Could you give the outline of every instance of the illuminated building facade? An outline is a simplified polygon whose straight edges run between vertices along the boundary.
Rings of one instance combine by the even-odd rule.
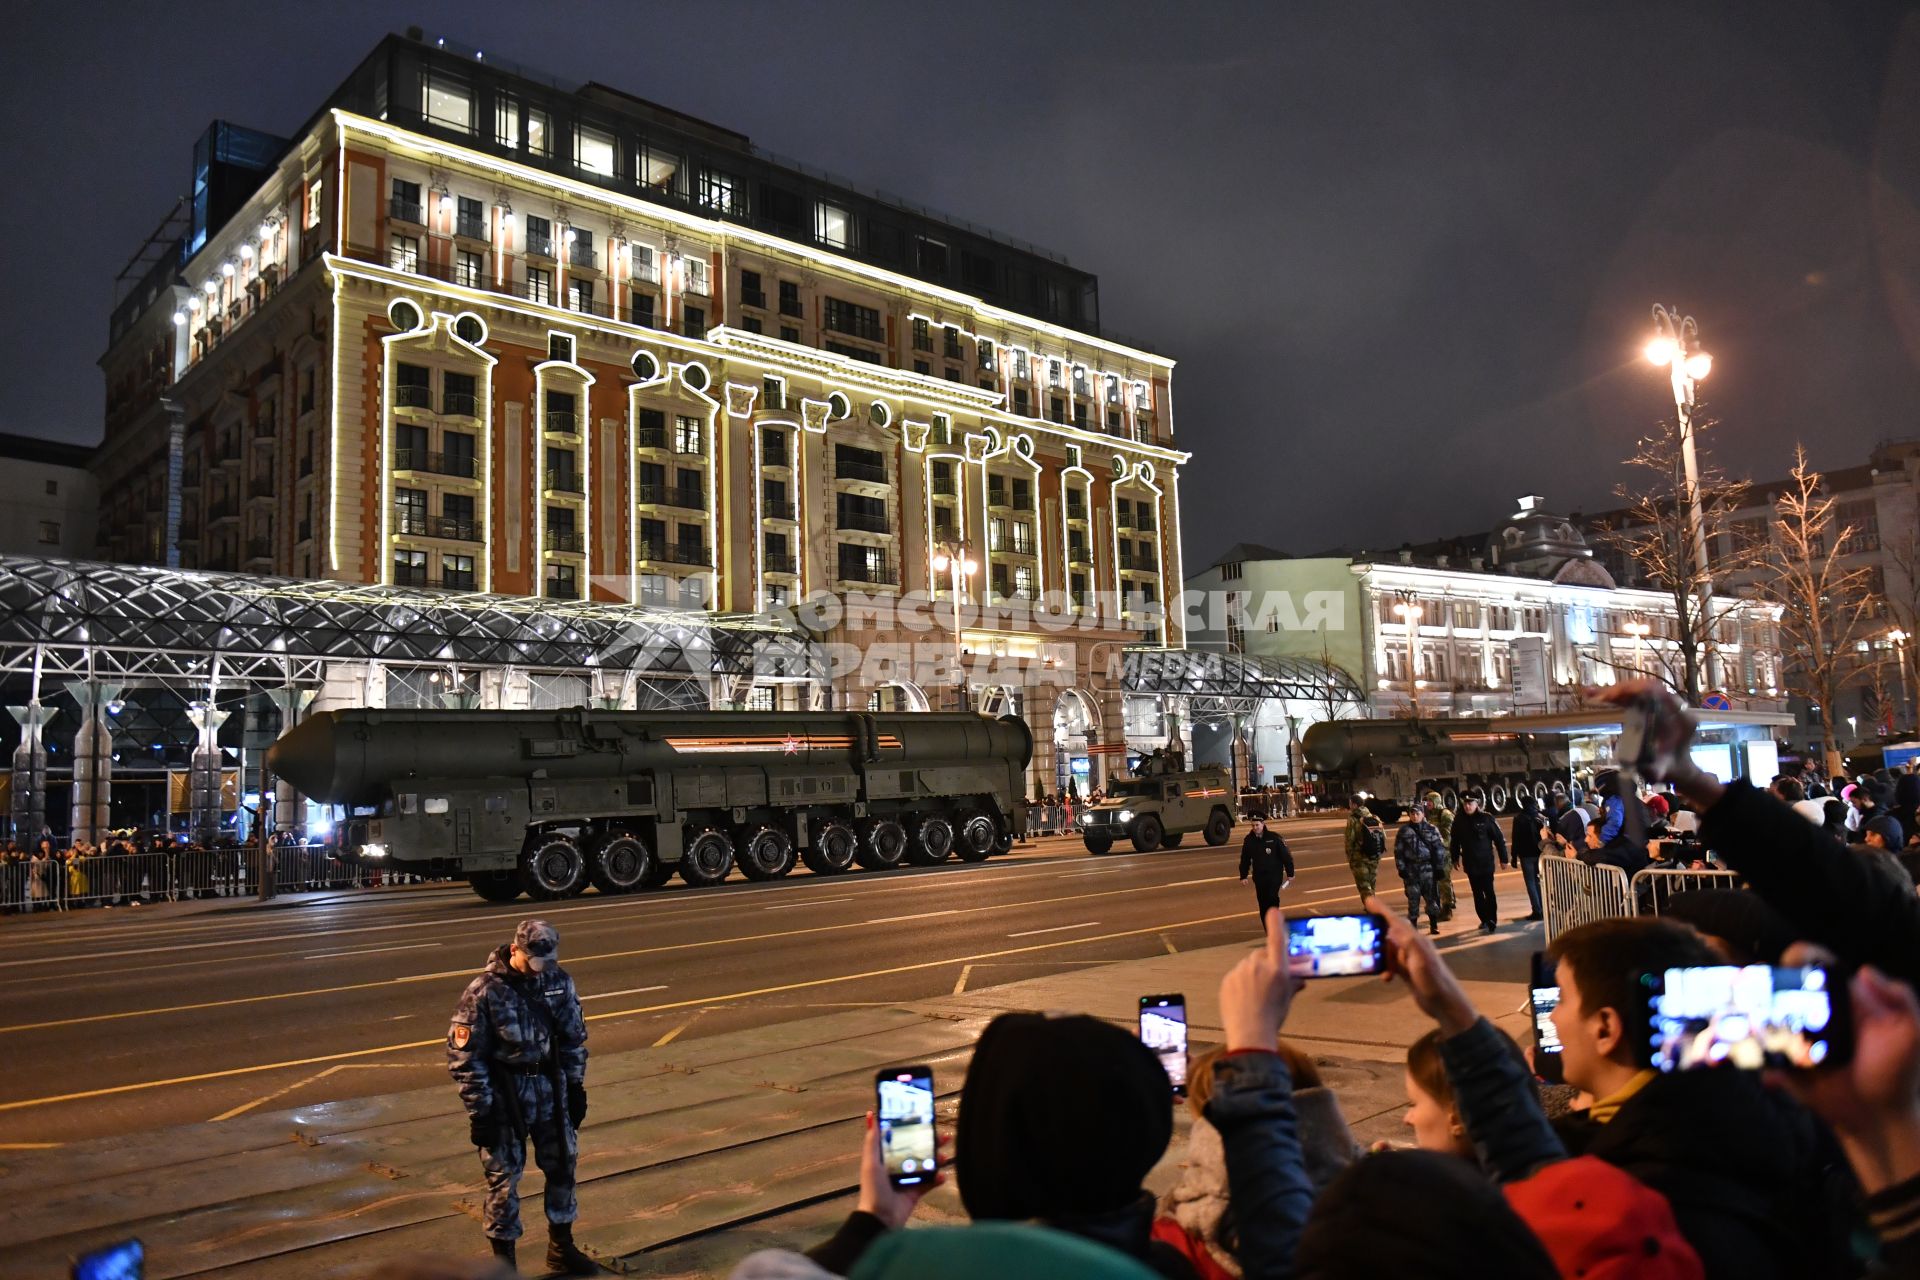
[[[413,33],[388,37],[289,141],[217,125],[196,155],[196,192],[173,256],[162,254],[113,315],[107,437],[93,464],[102,486],[101,551],[114,560],[414,587],[754,613],[821,595],[932,596],[932,633],[848,619],[832,635],[864,646],[896,639],[1071,665],[1077,696],[973,682],[976,705],[1020,711],[1043,726],[1061,702],[1080,741],[1120,741],[1117,683],[1107,657],[1125,643],[1182,644],[1158,605],[1182,576],[1168,358],[1100,335],[1096,279],[1035,248],[862,191],[754,149],[744,137],[599,85],[566,86]],[[978,568],[960,587],[968,607],[1049,598],[1066,614],[1104,620],[1059,638],[982,622],[943,633],[953,574],[934,568],[947,543]],[[844,705],[941,705],[944,690],[856,671],[833,680]]]

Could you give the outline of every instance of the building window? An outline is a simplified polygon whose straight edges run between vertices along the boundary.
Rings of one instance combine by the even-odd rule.
[[[778,283],[779,311],[781,315],[798,317],[803,315],[798,283],[784,280]]]
[[[40,521],[39,526],[39,540],[40,544],[49,546],[58,545],[61,537],[61,527],[58,521]]]
[[[310,180],[307,188],[304,215],[304,227],[311,229],[320,225],[323,208],[323,178],[315,177]]]
[[[1015,386],[1013,390],[1013,410],[1016,415],[1027,416],[1030,412],[1030,403],[1027,388],[1023,386]]]
[[[688,306],[683,309],[683,335],[691,337],[704,337],[706,330],[704,308]]]
[[[651,295],[635,293],[631,298],[632,323],[649,328],[655,327],[654,306],[654,299]]]
[[[396,366],[393,402],[396,406],[428,409],[432,407],[430,380],[430,371],[425,367],[402,363]]]
[[[48,496],[58,496],[59,490],[59,483],[57,479],[47,479],[45,482],[45,491]]]
[[[790,466],[787,442],[787,432],[772,428],[762,428],[761,435],[762,466]]]
[[[923,359],[915,359],[913,362],[913,370],[916,374],[925,375],[930,375],[930,366],[929,362]]]
[[[479,200],[463,196],[457,198],[455,231],[457,235],[472,239],[487,239],[487,233],[484,208]]]
[[[427,585],[427,557],[425,551],[411,550],[395,550],[393,558],[393,580],[396,585],[423,587]]]
[[[741,326],[744,331],[751,334],[761,334],[764,326],[758,317],[746,316],[741,319]]]
[[[547,112],[529,108],[526,114],[527,151],[534,156],[544,157],[550,155],[550,142],[551,134]]]
[[[526,272],[526,295],[529,300],[543,304],[552,304],[552,273],[549,269],[529,267]]]
[[[963,354],[958,332],[953,326],[946,326],[943,331],[944,349],[944,355],[949,359],[957,360],[962,358]]]
[[[1047,379],[1049,388],[1061,388],[1063,384],[1063,363],[1057,359],[1048,359],[1047,364]]]
[[[642,185],[662,194],[673,194],[680,167],[679,156],[643,144],[637,152],[636,175]]]
[[[1055,423],[1064,424],[1065,418],[1065,402],[1060,396],[1049,397],[1048,419]]]
[[[392,193],[388,215],[394,219],[419,224],[423,222],[420,183],[395,178],[392,183]]]
[[[931,352],[932,347],[929,321],[923,317],[913,317],[912,322],[912,345],[914,350],[919,351]]]
[[[884,332],[879,312],[876,308],[859,305],[840,299],[830,297],[825,300],[824,315],[825,327],[830,330],[870,341],[882,341]]]
[[[554,256],[551,221],[547,218],[530,215],[526,220],[525,253],[550,258]]]
[[[850,216],[846,210],[825,202],[817,202],[815,214],[815,236],[818,243],[837,248],[850,248]]]
[[[442,555],[442,585],[448,589],[461,590],[472,590],[475,586],[475,563],[472,555]]]
[[[520,139],[518,103],[511,95],[495,94],[495,132],[497,145],[511,150],[519,147]]]
[[[590,230],[575,227],[570,229],[571,240],[569,250],[569,259],[570,265],[583,268],[595,268],[597,264],[595,250],[595,236]]]
[[[782,341],[798,344],[802,341],[800,332],[798,328],[783,325],[780,330],[780,337]]]
[[[395,234],[390,237],[389,265],[392,269],[409,273],[417,273],[419,266],[419,240],[415,237]]]
[[[699,454],[703,452],[702,443],[702,423],[699,418],[687,415],[676,415],[674,452],[682,454]]]
[[[458,250],[455,256],[455,282],[463,286],[475,288],[483,287],[485,279],[485,260],[483,254],[465,250]]]
[[[991,341],[984,339],[978,339],[977,348],[980,369],[992,371],[996,368],[995,346]]]
[[[681,259],[683,288],[688,293],[703,296],[709,295],[709,264],[705,259],[688,256]]]
[[[549,360],[572,364],[574,349],[573,336],[563,333],[549,333]]]
[[[593,314],[595,306],[595,288],[592,279],[575,279],[568,280],[568,304],[570,309],[585,314]]]
[[[1076,445],[1069,445],[1065,447],[1066,461],[1066,467],[1071,469],[1080,467],[1082,455],[1080,447]]]
[[[766,304],[760,275],[757,271],[742,270],[740,274],[741,278],[741,305],[764,309]]]
[[[699,201],[705,207],[718,213],[729,214],[735,212],[734,180],[730,175],[710,170],[702,169],[699,182]]]
[[[655,283],[657,274],[655,249],[650,245],[630,241],[627,248],[632,280]]]
[[[768,376],[763,379],[763,409],[782,409],[786,408],[785,395],[785,381],[778,376]]]
[[[576,131],[575,142],[575,164],[584,171],[604,176],[612,176],[614,171],[614,141],[610,134],[581,125]]]
[[[467,87],[445,76],[429,73],[424,77],[422,110],[428,121],[465,132],[472,132],[472,103]]]
[[[944,280],[947,275],[949,263],[949,253],[947,245],[940,241],[925,237],[916,237],[916,268],[921,274]]]

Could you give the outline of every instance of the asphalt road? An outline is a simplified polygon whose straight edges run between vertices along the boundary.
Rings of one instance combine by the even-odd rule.
[[[613,1052],[815,1015],[826,1010],[923,998],[1091,965],[1258,938],[1251,888],[1236,882],[1240,827],[1228,847],[1212,850],[1192,836],[1182,849],[1094,858],[1069,838],[1044,839],[982,864],[745,883],[602,898],[592,893],[561,904],[484,904],[461,884],[380,890],[304,905],[198,912],[166,907],[8,919],[0,931],[0,1147],[19,1150],[176,1124],[220,1122],[262,1107],[284,1108],[445,1083],[444,1032],[461,988],[520,917],[538,912],[561,930],[562,958],[584,999],[593,1051]],[[1286,898],[1289,910],[1357,911],[1337,819],[1295,819],[1282,825],[1300,871]],[[1502,873],[1503,918],[1525,912],[1516,874]],[[1468,904],[1450,927],[1469,946]],[[1384,880],[1391,903],[1402,901],[1388,860]]]

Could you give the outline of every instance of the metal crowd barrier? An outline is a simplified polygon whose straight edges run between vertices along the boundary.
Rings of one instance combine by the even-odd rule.
[[[257,846],[178,848],[130,854],[111,854],[37,862],[0,862],[0,912],[19,913],[259,895],[263,866]],[[273,894],[332,889],[375,887],[427,878],[417,873],[343,861],[327,845],[274,845],[269,859]]]
[[[1631,884],[1636,914],[1658,916],[1666,914],[1668,906],[1677,895],[1702,889],[1734,889],[1744,887],[1745,880],[1734,871],[1721,869],[1649,868],[1634,874]]]
[[[1599,920],[1628,917],[1635,914],[1633,892],[1625,872],[1620,868],[1606,865],[1590,866],[1576,859],[1549,853],[1541,857],[1539,868],[1547,942],[1570,929]]]

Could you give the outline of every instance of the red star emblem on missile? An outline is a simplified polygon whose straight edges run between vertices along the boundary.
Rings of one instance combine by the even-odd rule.
[[[802,744],[797,738],[790,736],[785,739],[783,744],[784,754],[789,755],[796,754],[800,749]]]

